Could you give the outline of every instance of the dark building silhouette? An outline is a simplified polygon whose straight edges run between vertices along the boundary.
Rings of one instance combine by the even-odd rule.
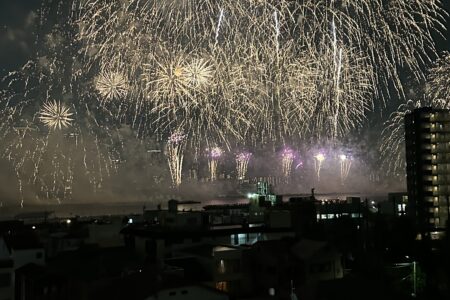
[[[408,210],[409,214],[415,219],[419,232],[423,238],[440,239],[443,235],[449,212],[448,201],[450,193],[450,110],[442,109],[434,109],[430,107],[425,107],[416,109],[405,116],[405,132],[406,150],[407,170]]]

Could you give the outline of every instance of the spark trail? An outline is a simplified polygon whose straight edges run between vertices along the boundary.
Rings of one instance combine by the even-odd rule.
[[[208,157],[209,159],[208,164],[210,175],[210,180],[212,181],[216,181],[217,179],[217,172],[218,162],[223,153],[222,149],[219,147],[212,147],[214,148],[210,149]]]
[[[245,179],[246,177],[248,166],[249,161],[252,155],[251,153],[247,152],[241,152],[236,155],[235,161],[236,159],[236,167],[237,179],[241,181]]]
[[[177,188],[181,185],[182,181],[182,171],[184,152],[186,143],[185,138],[186,136],[180,132],[174,132],[169,138],[167,142],[167,159],[169,164],[169,168],[171,175],[173,187]]]
[[[317,177],[317,180],[320,181],[320,173],[322,166],[323,162],[325,159],[325,155],[321,153],[318,153],[318,154],[314,156],[314,164]]]

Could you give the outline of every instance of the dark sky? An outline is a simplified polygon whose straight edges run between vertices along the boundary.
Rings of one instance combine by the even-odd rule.
[[[0,0],[0,42],[2,46],[0,48],[0,59],[2,72],[12,70],[18,67],[27,61],[32,52],[34,40],[33,35],[33,25],[37,20],[37,14],[36,12],[39,8],[42,0]]]

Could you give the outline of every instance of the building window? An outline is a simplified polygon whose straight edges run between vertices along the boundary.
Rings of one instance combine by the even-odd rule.
[[[221,291],[226,292],[228,291],[228,286],[226,281],[222,281],[220,282],[216,282],[216,289]]]

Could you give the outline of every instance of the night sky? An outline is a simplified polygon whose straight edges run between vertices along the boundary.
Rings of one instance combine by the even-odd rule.
[[[35,50],[35,46],[36,38],[34,32],[36,26],[40,19],[38,15],[42,0],[0,0],[0,39],[2,47],[0,47],[0,75],[3,77],[11,71],[18,69],[32,57]],[[355,132],[355,136],[348,138],[358,145],[359,151],[366,152],[366,160],[370,161],[376,154],[371,154],[376,144],[374,141],[378,136],[383,123],[392,111],[396,109],[400,102],[394,95],[391,100],[387,103],[385,107],[380,107],[369,113],[365,126]],[[3,196],[5,203],[9,201],[14,202],[18,192],[12,191],[4,186],[14,186],[18,183],[11,177],[12,173],[5,160],[0,160],[0,166],[3,170],[0,173],[0,180],[4,183],[0,189],[0,197]],[[439,52],[450,51],[449,34],[449,30],[443,33],[446,37],[436,36],[436,41]],[[420,91],[420,87],[416,86],[411,86],[408,96],[415,97],[418,90]],[[445,9],[450,13],[450,1],[444,0],[446,7]],[[139,171],[134,175],[129,175],[128,178],[144,176]],[[100,198],[105,200],[116,192],[110,191],[107,195]],[[132,165],[127,167],[130,174],[136,172]],[[129,181],[125,180],[126,184],[136,183],[136,179],[129,179]],[[116,193],[126,195],[127,190],[125,188]],[[367,161],[364,166],[369,169],[373,163]],[[370,190],[370,183],[365,183],[366,190]],[[402,185],[392,184],[394,188],[402,188]],[[112,182],[119,182],[123,184],[123,178]],[[450,19],[447,15],[447,29]],[[140,183],[145,186],[145,181]],[[310,187],[305,187],[306,191]],[[357,184],[358,180],[353,182]]]

